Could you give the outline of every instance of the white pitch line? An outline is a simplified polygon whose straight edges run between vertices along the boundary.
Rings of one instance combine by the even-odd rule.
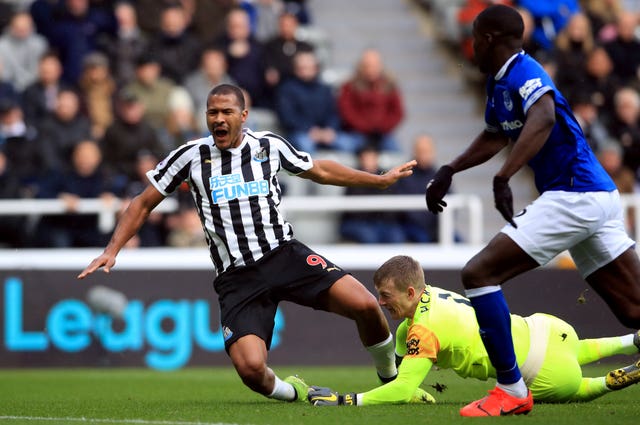
[[[5,420],[43,421],[66,421],[73,422],[96,423],[125,423],[149,425],[239,425],[237,424],[202,422],[178,421],[151,420],[137,419],[103,419],[95,418],[73,417],[46,417],[24,416],[0,416],[0,421]]]

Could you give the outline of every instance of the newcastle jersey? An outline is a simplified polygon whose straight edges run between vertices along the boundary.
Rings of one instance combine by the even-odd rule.
[[[270,132],[255,132],[244,128],[242,143],[237,147],[221,151],[215,145],[211,136],[188,142],[172,152],[151,171],[147,175],[152,185],[165,196],[171,195],[184,181],[188,183],[204,228],[212,260],[218,274],[230,269],[255,262],[266,253],[293,237],[292,228],[277,209],[281,201],[281,190],[276,174],[283,169],[289,173],[296,175],[310,169],[313,165],[310,155],[296,150],[283,138]]]

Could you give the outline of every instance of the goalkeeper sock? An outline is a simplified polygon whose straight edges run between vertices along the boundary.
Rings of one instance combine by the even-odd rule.
[[[381,380],[392,379],[397,375],[397,368],[395,362],[395,346],[391,332],[386,339],[374,345],[366,347],[367,351],[371,354],[378,374]]]
[[[584,339],[579,341],[578,350],[578,361],[580,365],[591,363],[600,359],[619,354],[630,355],[636,354],[638,350],[634,344],[634,334],[629,334],[624,336],[614,337],[608,337],[593,339]]]
[[[516,360],[511,331],[511,320],[508,307],[505,300],[500,286],[487,286],[467,290],[466,294],[473,306],[480,330],[480,334],[492,365],[496,368],[497,382],[503,385],[502,388],[516,397],[523,398],[527,396],[527,389],[522,379]]]
[[[291,401],[296,400],[296,396],[297,397],[295,388],[290,384],[283,381],[276,376],[275,375],[274,387],[273,391],[266,397],[270,398],[285,401]]]
[[[606,385],[605,377],[598,377],[596,378],[582,378],[581,383],[578,390],[572,397],[569,401],[578,402],[583,402],[590,401],[603,395],[611,391]]]

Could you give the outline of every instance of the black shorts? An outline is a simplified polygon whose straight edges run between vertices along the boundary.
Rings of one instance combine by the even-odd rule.
[[[265,341],[267,349],[270,348],[278,303],[283,300],[318,309],[324,308],[320,304],[319,295],[347,273],[297,240],[291,240],[263,256],[255,263],[225,272],[214,280],[214,287],[219,297],[221,324],[226,350],[240,337],[251,334],[257,335]]]

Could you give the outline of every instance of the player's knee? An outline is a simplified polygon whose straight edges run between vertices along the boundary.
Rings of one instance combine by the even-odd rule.
[[[470,289],[480,287],[484,285],[483,278],[478,267],[471,261],[462,268],[461,273],[461,278],[463,285],[466,289]]]
[[[375,297],[371,294],[369,294],[360,297],[357,301],[352,304],[351,310],[354,318],[371,319],[377,319],[381,313],[381,309]]]

